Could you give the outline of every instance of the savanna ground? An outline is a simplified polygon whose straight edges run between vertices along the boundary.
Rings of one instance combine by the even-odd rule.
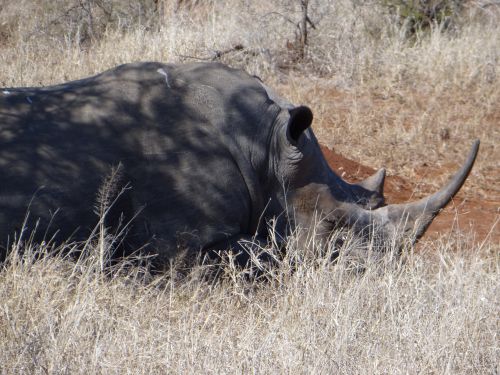
[[[482,139],[479,157],[464,187],[415,250],[408,250],[402,258],[341,255],[336,265],[312,243],[308,249],[299,248],[291,237],[288,257],[277,267],[265,273],[266,282],[255,282],[228,264],[221,278],[205,278],[206,266],[196,267],[187,275],[174,265],[168,274],[152,276],[138,266],[122,263],[102,271],[102,245],[78,261],[60,256],[43,244],[23,244],[23,257],[14,245],[11,257],[0,269],[0,373],[21,373],[385,373],[500,373],[500,231],[498,227],[500,199],[500,6],[497,1],[449,1],[413,2],[372,0],[308,1],[308,34],[305,40],[301,1],[281,0],[277,2],[232,0],[208,1],[52,1],[4,0],[0,2],[0,87],[45,85],[84,77],[128,61],[151,60],[170,62],[216,59],[258,75],[292,102],[310,105],[315,114],[314,129],[332,166],[347,179],[355,180],[382,166],[388,169],[387,193],[389,202],[399,202],[435,191],[462,162],[474,138]],[[357,240],[341,233],[332,236],[343,236],[342,254],[361,247]],[[438,4],[447,4],[439,14],[424,12]]]

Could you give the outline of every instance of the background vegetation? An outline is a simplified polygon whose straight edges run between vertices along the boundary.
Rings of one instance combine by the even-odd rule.
[[[488,241],[478,244],[465,236],[444,234],[443,238],[423,243],[419,252],[396,262],[386,258],[361,262],[345,256],[333,267],[322,254],[303,255],[303,248],[294,251],[303,261],[292,271],[287,262],[267,273],[268,283],[254,283],[229,265],[222,277],[216,281],[203,277],[203,266],[181,278],[174,266],[168,275],[152,276],[145,270],[123,264],[103,273],[92,255],[76,263],[61,256],[47,256],[56,250],[40,244],[24,245],[25,256],[15,250],[0,272],[0,373],[81,373],[250,372],[263,373],[499,373],[500,356],[498,345],[500,322],[499,244]],[[423,177],[426,183],[441,185],[447,175],[429,180],[424,174],[457,166],[474,138],[482,139],[480,156],[465,189],[466,196],[500,202],[500,6],[498,1],[310,0],[250,1],[242,0],[151,0],[129,1],[107,0],[0,0],[0,87],[45,85],[88,76],[122,63],[143,60],[171,62],[196,61],[221,61],[256,74],[293,102],[311,105],[315,114],[314,129],[321,142],[354,159],[375,167],[383,166],[417,184]]]

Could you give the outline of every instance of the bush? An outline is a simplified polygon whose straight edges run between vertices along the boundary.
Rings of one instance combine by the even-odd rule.
[[[383,0],[383,4],[388,10],[391,15],[394,16],[399,24],[405,30],[405,36],[410,37],[416,34],[429,29],[434,26],[438,26],[443,29],[447,29],[454,25],[466,0]]]

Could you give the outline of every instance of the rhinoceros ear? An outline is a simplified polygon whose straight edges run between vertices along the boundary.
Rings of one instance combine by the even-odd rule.
[[[292,143],[297,143],[302,133],[311,125],[313,118],[312,111],[308,107],[304,106],[300,106],[289,110],[290,117],[288,125],[287,134],[289,138]]]

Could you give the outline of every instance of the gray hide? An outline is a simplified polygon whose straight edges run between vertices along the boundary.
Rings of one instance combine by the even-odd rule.
[[[374,224],[380,226],[381,234],[390,235],[401,221],[405,221],[404,231],[414,230],[420,236],[432,218],[458,190],[472,167],[477,150],[477,142],[463,168],[438,197],[406,205],[384,206],[382,193],[384,170],[357,185],[347,184],[332,172],[324,159],[311,129],[312,113],[307,107],[295,107],[277,96],[257,79],[243,72],[215,63],[172,65],[156,63],[140,63],[123,65],[93,77],[61,85],[42,88],[8,88],[0,90],[0,168],[2,175],[0,186],[0,238],[4,249],[19,232],[28,211],[27,229],[31,230],[37,225],[37,238],[53,238],[59,242],[68,239],[82,240],[90,234],[98,221],[94,208],[97,192],[112,169],[120,165],[118,187],[128,186],[105,218],[110,231],[133,218],[125,243],[133,249],[146,243],[165,260],[182,248],[203,249],[222,247],[251,236],[266,237],[266,220],[278,217],[278,231],[285,237],[287,227],[298,225],[308,226],[316,209],[325,215],[324,229],[327,234],[336,224],[349,225],[361,234],[365,227]],[[418,217],[427,218],[415,228]]]

